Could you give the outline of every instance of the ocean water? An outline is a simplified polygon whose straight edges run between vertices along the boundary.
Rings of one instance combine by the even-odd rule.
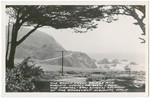
[[[110,61],[114,59],[118,59],[122,64],[118,65],[121,66],[122,66],[123,69],[123,66],[130,64],[130,62],[135,62],[139,65],[133,66],[133,68],[131,69],[138,70],[145,70],[146,67],[148,62],[147,63],[148,60],[146,59],[148,59],[146,54],[144,53],[87,53],[88,56],[98,61],[99,61],[104,58],[106,58]],[[126,63],[121,60],[127,60],[127,62]]]

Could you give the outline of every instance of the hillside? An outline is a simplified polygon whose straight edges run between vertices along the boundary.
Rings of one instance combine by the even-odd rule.
[[[25,58],[29,56],[31,56],[35,59],[43,60],[46,59],[56,57],[60,55],[55,52],[58,50],[65,50],[61,45],[57,43],[53,37],[49,36],[49,35],[37,30],[32,34],[22,43],[17,47],[15,58]],[[19,32],[18,39],[20,39],[24,34],[30,30],[29,28],[22,28]]]
[[[95,61],[96,60],[92,59],[84,53],[79,52],[75,52],[69,51],[64,57],[64,65],[68,67],[75,67],[90,68],[96,68]],[[38,61],[40,63],[52,65],[61,65],[62,64],[62,60],[61,56],[56,58],[46,60]]]
[[[60,52],[57,51],[64,50],[65,50],[53,37],[43,32],[37,30],[32,34],[22,43],[18,46],[16,51],[15,58],[18,59],[22,59],[30,56],[33,59],[37,62],[44,64],[53,65],[61,65],[62,60],[61,58],[62,56]],[[96,68],[95,61],[96,60],[91,59],[87,54],[80,52],[74,52],[70,51],[65,53],[64,54],[64,66],[70,67],[74,67],[91,68]],[[24,34],[30,30],[29,28],[22,28],[19,32],[18,39],[20,39]]]

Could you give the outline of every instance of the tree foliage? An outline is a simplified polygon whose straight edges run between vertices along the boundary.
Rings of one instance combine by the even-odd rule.
[[[41,70],[40,67],[35,67],[34,63],[30,63],[29,65],[30,60],[29,62],[29,58],[25,59],[24,61],[14,68],[10,69],[7,68],[6,73],[6,91],[9,92],[31,92],[36,90],[36,87],[34,83],[38,78],[39,76],[43,74],[42,68]]]

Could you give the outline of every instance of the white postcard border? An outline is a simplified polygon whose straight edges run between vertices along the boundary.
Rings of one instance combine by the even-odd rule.
[[[2,95],[6,97],[14,97],[18,96],[23,97],[23,96],[27,97],[37,97],[41,96],[50,97],[56,97],[60,96],[62,97],[66,96],[70,97],[81,96],[86,96],[88,97],[93,96],[97,97],[102,96],[125,96],[123,97],[132,96],[148,96],[149,94],[149,60],[148,62],[149,58],[149,40],[148,35],[149,37],[149,25],[148,21],[149,13],[149,8],[148,10],[149,5],[147,1],[112,1],[92,1],[10,1],[12,2],[6,1],[2,1],[2,13],[4,13],[4,14],[0,14],[2,15],[2,32],[1,30],[2,38],[2,61],[1,66],[3,70],[2,71]],[[110,93],[106,92],[58,92],[60,93],[52,92],[23,92],[25,93],[15,92],[17,93],[12,92],[8,93],[9,92],[5,92],[5,57],[5,30],[6,30],[5,26],[6,22],[5,23],[6,16],[5,18],[5,5],[99,5],[97,4],[110,5],[146,5],[146,25],[146,31],[148,34],[146,39],[148,40],[146,44],[147,46],[147,50],[146,48],[147,54],[147,64],[145,70],[146,68],[146,91],[144,92],[108,92]],[[34,3],[35,2],[37,3]]]

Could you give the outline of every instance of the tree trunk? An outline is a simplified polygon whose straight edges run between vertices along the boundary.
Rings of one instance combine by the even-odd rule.
[[[138,22],[140,27],[143,32],[142,35],[146,35],[145,30],[145,26],[143,22],[139,19]]]
[[[14,61],[15,57],[16,47],[21,43],[31,34],[40,26],[38,25],[33,29],[30,31],[25,35],[18,41],[17,40],[18,30],[20,29],[20,25],[15,24],[14,26],[13,24],[13,27],[11,37],[11,41],[9,49],[9,52],[10,50],[8,60],[6,60],[6,68],[9,68],[10,69],[14,67]]]
[[[11,37],[11,41],[9,49],[10,53],[9,51],[9,56],[7,61],[6,62],[6,68],[9,68],[10,69],[14,67],[14,63],[15,53],[17,45],[17,41],[16,43],[17,38],[17,34],[18,30],[17,30],[15,25],[13,25],[12,33]]]
[[[16,48],[16,45],[11,44],[10,52],[8,61],[7,62],[6,67],[10,69],[14,67],[14,61]]]
[[[7,37],[7,42],[6,46],[7,44],[6,49],[6,63],[8,58],[9,45],[9,40],[10,32],[9,27],[10,29],[9,24],[8,22],[8,29],[7,34],[8,32]]]

